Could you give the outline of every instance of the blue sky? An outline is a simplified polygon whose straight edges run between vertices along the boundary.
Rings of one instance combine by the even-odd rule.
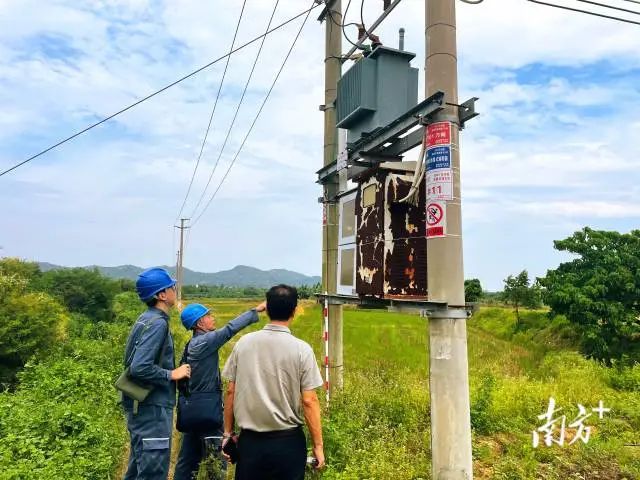
[[[476,6],[458,4],[460,99],[478,95],[481,116],[469,123],[462,140],[463,216],[466,277],[479,277],[487,289],[499,289],[505,276],[526,269],[539,276],[566,258],[553,250],[553,242],[584,226],[625,231],[637,228],[640,215],[640,119],[636,113],[640,100],[640,27],[555,10],[520,0],[490,0]],[[175,236],[172,226],[188,184],[225,63],[221,62],[200,75],[0,179],[0,199],[4,213],[0,238],[1,254],[71,265],[165,264],[175,261]],[[9,166],[228,51],[241,2],[117,0],[56,0],[0,2],[0,170]],[[215,271],[246,263],[261,268],[287,268],[310,274],[320,274],[320,188],[314,181],[322,162],[322,116],[316,107],[323,102],[323,29],[313,13],[290,61],[237,162],[213,203],[191,233],[184,263],[194,270]],[[229,142],[212,181],[211,193],[226,171],[298,27],[298,21],[269,38]],[[212,129],[186,210],[190,214],[212,170],[257,49],[257,44],[231,59]],[[384,43],[396,45],[398,27],[407,29],[406,48],[418,54],[413,64],[420,69],[420,85],[424,80],[423,0],[404,0],[379,31]],[[264,31],[273,3],[267,0],[248,0],[237,44]],[[281,0],[274,22],[279,22],[307,7],[310,1]],[[371,23],[381,2],[371,2],[364,19]]]

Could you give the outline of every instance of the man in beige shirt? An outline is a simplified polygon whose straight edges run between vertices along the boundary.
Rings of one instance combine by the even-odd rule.
[[[302,428],[305,420],[310,433],[318,469],[323,467],[325,462],[324,456],[319,402],[315,391],[323,382],[313,351],[309,344],[293,336],[289,329],[297,304],[297,289],[286,285],[276,285],[267,292],[267,312],[271,321],[262,330],[245,335],[237,342],[222,372],[222,376],[229,381],[225,399],[223,445],[230,441],[237,442],[238,458],[235,480],[303,480],[306,461],[306,441]],[[241,430],[238,438],[233,433],[234,418]]]

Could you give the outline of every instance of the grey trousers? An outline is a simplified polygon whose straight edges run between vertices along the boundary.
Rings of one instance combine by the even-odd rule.
[[[128,468],[123,480],[167,480],[170,461],[171,438],[173,422],[173,409],[151,405],[140,405],[137,415],[130,410],[125,410],[127,425],[130,435],[130,452]]]

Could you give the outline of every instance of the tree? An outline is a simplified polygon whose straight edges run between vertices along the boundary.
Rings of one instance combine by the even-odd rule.
[[[578,329],[581,340],[581,349],[587,357],[599,360],[610,366],[614,361],[640,362],[640,230],[634,230],[627,234],[611,231],[598,231],[587,227],[568,238],[554,242],[555,248],[578,256],[571,262],[562,263],[557,269],[548,271],[546,277],[540,281],[545,289],[544,294],[545,301],[551,308],[553,314],[563,314]]]
[[[57,297],[65,304],[69,311],[83,314],[97,321],[109,321],[113,318],[111,309],[114,297],[120,290],[119,281],[102,276],[97,269],[89,270],[81,268],[51,270],[42,274],[40,279],[37,283],[37,289],[47,292]]]
[[[468,279],[464,281],[465,297],[465,302],[478,302],[482,298],[483,294],[481,283],[479,279]]]
[[[19,259],[19,258],[6,257],[1,259],[0,260],[0,274],[9,275],[16,275],[29,281],[41,275],[41,272],[38,264],[34,262],[30,262]]]
[[[541,301],[540,287],[538,282],[531,284],[527,270],[524,270],[514,277],[510,275],[503,281],[505,285],[503,294],[503,298],[506,302],[511,304],[515,309],[517,325],[521,324],[520,323],[519,307],[534,308],[540,307]]]
[[[314,285],[302,285],[298,287],[297,286],[298,296],[301,299],[308,299],[312,298],[321,291],[321,286],[319,282]]]

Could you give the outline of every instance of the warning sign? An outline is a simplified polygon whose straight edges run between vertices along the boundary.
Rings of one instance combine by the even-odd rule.
[[[427,206],[427,230],[426,234],[427,238],[442,237],[446,236],[446,204],[443,202],[430,202]]]
[[[427,147],[442,145],[447,145],[451,144],[451,122],[437,122],[439,123],[434,123],[427,126]]]
[[[439,146],[428,149],[426,155],[427,167],[427,171],[439,169],[447,169],[451,168],[451,146]]]
[[[426,182],[427,200],[433,200],[447,201],[453,199],[453,179],[452,168],[440,169],[426,172]]]

